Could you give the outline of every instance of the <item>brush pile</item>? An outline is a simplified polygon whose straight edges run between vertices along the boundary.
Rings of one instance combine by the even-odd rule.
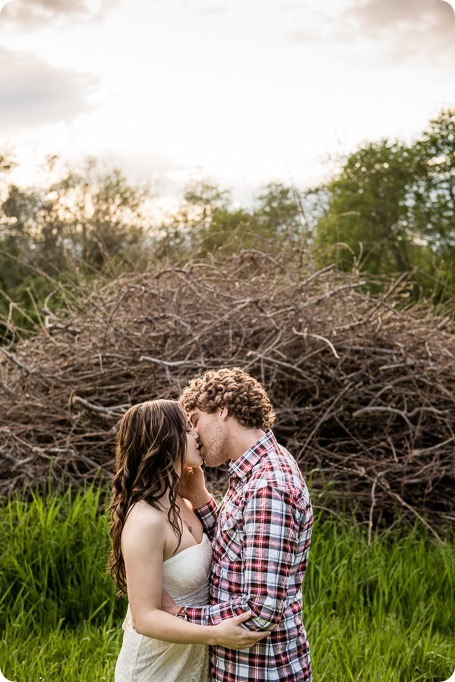
[[[74,485],[111,476],[116,424],[129,405],[148,399],[176,397],[191,378],[209,368],[240,365],[266,386],[277,413],[275,434],[296,458],[309,482],[316,505],[355,511],[371,528],[380,523],[388,523],[399,514],[437,528],[454,519],[453,494],[455,436],[455,346],[450,320],[437,317],[423,306],[404,306],[407,284],[403,278],[375,297],[367,293],[367,282],[356,276],[339,273],[331,267],[319,270],[253,251],[243,251],[221,265],[207,260],[121,277],[83,302],[83,312],[68,311],[58,319],[48,314],[41,334],[16,345],[14,349],[0,348],[0,494],[7,498],[12,492],[47,485],[50,476],[56,485]],[[219,473],[218,482],[221,491],[226,482]]]

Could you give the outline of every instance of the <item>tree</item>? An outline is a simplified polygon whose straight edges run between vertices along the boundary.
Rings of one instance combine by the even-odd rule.
[[[183,201],[177,210],[168,217],[161,242],[168,255],[180,257],[191,254],[202,255],[219,252],[222,256],[242,249],[257,248],[265,251],[291,247],[302,241],[304,228],[302,212],[298,196],[294,189],[278,182],[270,183],[262,188],[255,198],[255,207],[251,210],[234,205],[230,191],[222,189],[212,182],[202,181],[188,185],[185,191]]]
[[[148,195],[147,190],[130,185],[119,169],[102,171],[94,159],[88,159],[81,171],[68,170],[65,176],[50,186],[47,193],[49,197],[53,197],[54,208],[62,222],[68,256],[76,260],[81,267],[89,271],[100,271],[121,259],[128,260],[128,254],[134,253],[133,260],[137,257],[140,245],[144,243],[150,220],[144,208]],[[46,234],[43,230],[41,235],[45,240]]]
[[[300,245],[308,240],[309,236],[301,199],[295,188],[280,182],[271,182],[266,185],[257,197],[258,205],[254,212],[254,219],[257,229],[261,236],[271,240],[279,239],[283,240],[289,245]]]
[[[410,270],[411,264],[412,236],[409,231],[408,187],[413,178],[415,159],[406,146],[385,140],[378,143],[370,143],[349,156],[338,176],[327,184],[329,195],[327,211],[317,224],[316,245],[320,248],[336,245],[343,245],[339,251],[338,264],[344,269],[349,269],[361,258],[362,268],[374,273]]]
[[[346,270],[356,267],[374,274],[391,274],[399,272],[414,272],[414,282],[427,294],[443,295],[441,287],[435,292],[435,280],[453,281],[454,213],[453,183],[455,170],[454,138],[455,112],[448,110],[433,121],[419,139],[410,145],[395,141],[384,140],[366,144],[347,157],[336,177],[318,190],[326,194],[326,208],[315,225],[315,245],[321,261],[334,260],[334,250],[338,266]]]
[[[75,171],[66,166],[60,167],[58,157],[49,157],[41,174],[42,185],[21,189],[9,180],[7,173],[12,164],[6,156],[0,156],[0,291],[3,301],[0,305],[0,313],[8,314],[13,309],[13,322],[39,320],[39,308],[50,293],[61,288],[63,281],[71,285],[85,277],[111,275],[126,267],[136,267],[147,252],[150,240],[148,234],[150,219],[145,209],[148,193],[145,189],[130,185],[118,169],[103,171],[93,159],[87,161],[81,170]]]
[[[430,121],[429,126],[418,139],[415,146],[417,154],[424,169],[417,179],[414,197],[413,220],[416,232],[428,245],[434,270],[443,273],[448,284],[455,286],[455,109],[444,109],[438,117]]]

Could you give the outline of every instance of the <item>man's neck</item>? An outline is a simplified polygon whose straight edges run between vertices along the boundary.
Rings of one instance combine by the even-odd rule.
[[[253,429],[241,428],[235,430],[235,432],[231,434],[230,447],[230,457],[231,461],[235,461],[241,457],[245,452],[257,443],[266,433],[261,429]]]

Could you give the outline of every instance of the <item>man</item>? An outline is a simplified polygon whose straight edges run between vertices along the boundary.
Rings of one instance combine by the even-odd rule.
[[[244,625],[250,630],[270,630],[270,635],[250,649],[236,651],[217,646],[211,647],[210,660],[210,678],[215,681],[232,682],[263,680],[311,682],[312,676],[308,641],[301,618],[302,604],[301,585],[307,565],[313,519],[309,493],[297,464],[291,455],[278,444],[271,429],[275,416],[269,399],[262,385],[239,368],[208,371],[200,378],[193,380],[184,391],[180,400],[199,439],[201,455],[207,466],[216,467],[230,460],[230,487],[218,508],[205,487],[202,471],[194,469],[187,472],[182,493],[192,504],[212,541],[213,556],[210,579],[210,605],[197,608],[180,609],[180,615],[195,623],[214,624],[225,618],[248,611],[253,615]]]

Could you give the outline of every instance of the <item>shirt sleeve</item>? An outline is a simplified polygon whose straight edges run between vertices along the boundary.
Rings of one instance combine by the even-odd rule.
[[[282,620],[288,589],[289,576],[295,560],[295,553],[301,527],[301,510],[297,508],[296,501],[288,492],[267,485],[256,490],[244,508],[244,524],[242,546],[239,558],[242,562],[241,570],[244,577],[242,594],[235,595],[228,601],[214,605],[187,609],[188,619],[195,623],[214,625],[225,619],[250,610],[253,616],[243,625],[250,630],[262,630],[274,628]]]
[[[216,503],[213,497],[208,503],[202,507],[195,510],[196,513],[201,521],[205,532],[211,541],[215,531],[218,513]]]

